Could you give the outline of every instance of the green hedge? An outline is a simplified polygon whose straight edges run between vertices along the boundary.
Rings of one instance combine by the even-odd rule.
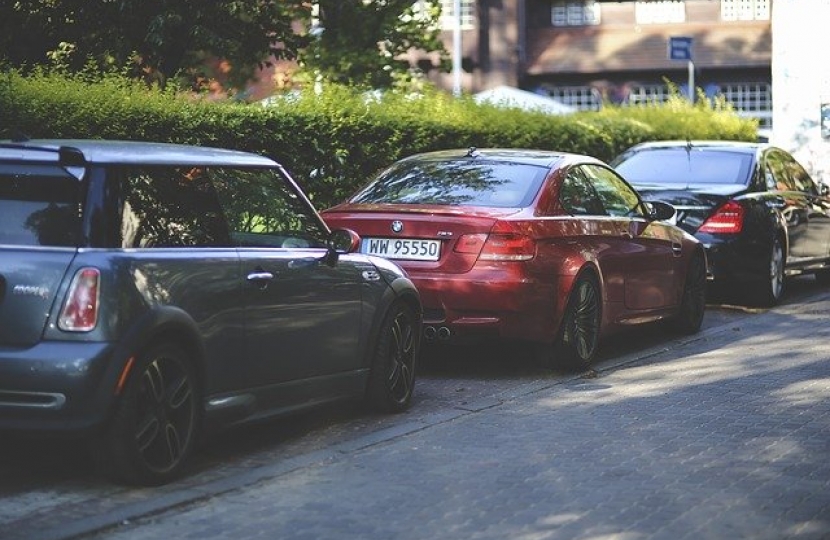
[[[116,76],[63,75],[38,73],[24,77],[13,71],[0,75],[0,139],[23,135],[33,138],[100,138],[165,141],[233,148],[269,155],[287,167],[321,209],[341,201],[378,170],[407,155],[436,149],[476,147],[539,148],[589,154],[607,161],[632,144],[655,139],[692,138],[754,140],[756,124],[722,108],[705,104],[693,106],[679,97],[664,105],[630,108],[608,107],[600,111],[559,117],[477,104],[468,97],[457,99],[440,92],[414,97],[392,94],[379,97],[355,93],[345,88],[329,88],[319,94],[309,92],[286,96],[270,106],[228,102],[216,103],[182,93],[160,91]]]

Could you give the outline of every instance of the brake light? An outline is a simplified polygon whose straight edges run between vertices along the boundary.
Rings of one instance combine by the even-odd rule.
[[[77,332],[91,331],[97,324],[99,301],[99,291],[100,271],[96,268],[88,268],[79,269],[73,278],[69,291],[58,320],[58,326],[61,330]]]
[[[745,210],[741,204],[734,200],[730,200],[717,209],[715,213],[706,220],[698,230],[699,232],[729,234],[740,233],[742,230]]]
[[[465,254],[479,254],[488,236],[487,234],[464,234],[457,240],[454,250],[455,252]]]
[[[479,260],[488,261],[523,261],[532,259],[535,255],[536,249],[536,243],[531,237],[525,234],[516,226],[507,222],[497,222],[487,236],[479,256]]]

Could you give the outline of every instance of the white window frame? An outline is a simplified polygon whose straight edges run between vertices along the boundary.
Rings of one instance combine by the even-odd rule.
[[[591,26],[600,24],[601,16],[601,10],[600,3],[593,0],[555,0],[551,6],[551,24],[555,27]]]
[[[602,106],[602,100],[598,91],[594,88],[590,86],[553,86],[545,88],[549,96],[558,101],[581,110],[600,110]]]
[[[635,19],[637,24],[660,24],[681,23],[686,21],[685,4],[684,0],[639,0],[635,2]]]
[[[762,21],[766,21],[770,20],[770,0],[721,0],[721,19],[724,21],[750,21],[755,20]]]
[[[732,104],[737,114],[741,116],[759,119],[759,127],[767,128],[771,127],[772,115],[772,91],[771,84],[762,82],[754,83],[728,83],[719,85],[719,95],[723,96],[726,101]]]
[[[627,103],[632,105],[649,104],[659,104],[665,102],[672,95],[667,85],[657,84],[655,85],[637,85],[632,87],[628,94]]]
[[[471,30],[475,28],[476,13],[474,0],[460,0],[460,8],[461,30]],[[456,24],[454,10],[454,0],[440,0],[441,10],[440,24],[442,29],[448,31],[454,29]]]

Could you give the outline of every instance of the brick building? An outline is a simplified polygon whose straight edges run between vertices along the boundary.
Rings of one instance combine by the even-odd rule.
[[[460,80],[464,91],[474,92],[505,84],[550,96],[581,109],[598,109],[604,101],[624,103],[664,99],[669,93],[668,80],[684,93],[689,79],[689,62],[669,59],[668,49],[669,37],[692,37],[692,49],[694,86],[703,90],[707,96],[723,95],[742,114],[758,118],[762,127],[772,127],[771,65],[772,57],[771,0],[649,0],[609,1],[587,0],[460,0],[461,46],[464,70]],[[454,0],[441,0],[444,14],[442,22],[447,49],[453,51]],[[453,75],[430,72],[430,78],[444,88],[451,88]]]

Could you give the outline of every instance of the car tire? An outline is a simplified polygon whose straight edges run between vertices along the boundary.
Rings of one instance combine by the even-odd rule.
[[[151,347],[137,357],[124,386],[114,413],[107,427],[94,443],[93,454],[104,474],[116,482],[149,486],[167,483],[181,474],[182,469],[196,442],[202,415],[200,393],[193,364],[179,346],[169,343]]]
[[[758,304],[764,307],[771,307],[777,304],[781,300],[784,290],[784,276],[785,256],[783,243],[779,235],[775,235],[770,251],[767,269],[767,275],[749,290],[750,300],[754,300]]]
[[[705,312],[706,300],[706,288],[707,288],[705,260],[701,253],[696,253],[692,258],[687,270],[682,299],[678,313],[673,322],[676,329],[680,332],[687,334],[694,334],[700,330]]]
[[[574,285],[569,297],[557,337],[552,350],[552,358],[547,358],[545,363],[549,365],[555,365],[571,371],[586,371],[590,369],[598,351],[601,319],[601,294],[597,280],[592,274],[588,273],[580,276]]]
[[[367,390],[367,401],[371,408],[380,412],[402,412],[410,406],[415,382],[415,372],[419,354],[420,340],[420,324],[412,308],[403,302],[395,302],[384,317],[372,358]]]

